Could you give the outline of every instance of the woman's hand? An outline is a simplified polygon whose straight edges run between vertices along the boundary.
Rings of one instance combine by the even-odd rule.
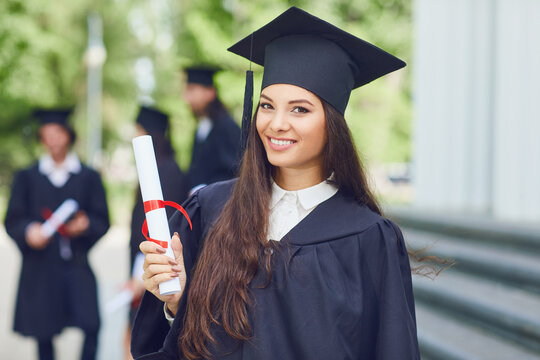
[[[141,251],[145,256],[145,259],[143,267],[144,271],[143,275],[144,287],[156,297],[167,304],[167,307],[172,314],[176,315],[180,299],[184,291],[186,283],[186,275],[182,251],[182,245],[178,233],[175,233],[172,238],[172,248],[175,256],[175,260],[165,255],[165,251],[162,247],[151,241],[145,241],[141,243],[139,247]],[[177,277],[180,279],[181,293],[166,295],[161,295],[159,291],[159,284],[166,281]]]
[[[74,215],[73,219],[68,222],[65,227],[67,233],[70,238],[76,238],[82,234],[88,229],[89,225],[89,219],[85,212],[81,210]]]
[[[32,248],[36,250],[40,250],[46,247],[49,243],[49,239],[42,235],[41,230],[41,223],[35,222],[28,226],[25,235],[27,244]]]

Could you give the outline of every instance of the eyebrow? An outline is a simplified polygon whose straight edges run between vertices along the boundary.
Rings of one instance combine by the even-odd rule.
[[[291,104],[306,103],[313,106],[313,104],[309,101],[306,99],[295,99],[297,100],[292,100],[287,103]],[[261,94],[260,97],[263,98],[264,98],[269,101],[273,101],[271,98],[264,94]]]

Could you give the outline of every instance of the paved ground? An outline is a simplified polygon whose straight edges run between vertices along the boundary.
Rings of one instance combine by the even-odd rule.
[[[127,271],[129,258],[128,245],[128,228],[114,227],[96,245],[90,254],[90,260],[98,280],[99,291],[102,314],[102,325],[98,355],[98,360],[123,360],[123,344],[127,315],[127,307],[109,315],[104,314],[105,304],[116,294],[128,275]],[[6,234],[4,230],[0,225],[0,261],[3,275],[1,281],[0,304],[0,360],[30,360],[37,359],[37,352],[35,342],[31,339],[17,335],[12,330],[13,311],[21,260],[18,250],[11,239]],[[68,328],[61,334],[55,338],[55,347],[58,360],[74,360],[79,358],[79,354],[82,343],[82,333],[77,329]]]

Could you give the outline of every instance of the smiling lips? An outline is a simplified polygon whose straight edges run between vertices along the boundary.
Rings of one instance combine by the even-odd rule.
[[[274,138],[267,136],[269,145],[273,150],[280,151],[288,149],[296,143],[297,142],[293,140],[281,139]]]

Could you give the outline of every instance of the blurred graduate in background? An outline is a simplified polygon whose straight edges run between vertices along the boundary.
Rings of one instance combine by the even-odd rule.
[[[72,148],[77,136],[68,123],[71,109],[35,110],[34,117],[40,120],[39,139],[45,151],[38,162],[16,174],[13,183],[5,221],[6,231],[16,243],[22,255],[22,263],[13,329],[22,335],[34,337],[38,341],[39,359],[54,359],[53,337],[70,325],[84,330],[85,337],[81,359],[86,360],[95,359],[100,324],[96,280],[88,262],[88,253],[94,244],[105,234],[109,227],[108,211],[104,189],[99,173],[82,164]],[[74,199],[78,205],[78,211],[51,236],[46,236],[42,224],[66,199]]]
[[[233,178],[237,169],[240,151],[240,128],[234,121],[219,98],[214,82],[214,76],[218,69],[210,67],[197,66],[187,68],[185,71],[187,78],[183,93],[183,97],[190,107],[198,122],[197,129],[193,142],[192,157],[188,176],[191,192],[195,191],[202,186],[216,182]]]
[[[139,111],[136,121],[137,136],[148,135],[152,137],[164,199],[181,204],[186,198],[189,190],[186,176],[179,167],[175,159],[175,153],[170,141],[169,134],[170,125],[168,115],[154,108],[142,106]],[[132,322],[144,291],[142,279],[142,264],[145,256],[139,251],[139,244],[145,240],[140,229],[145,219],[144,207],[140,190],[137,186],[136,202],[132,212],[130,247],[130,270],[132,275],[130,283],[130,287],[134,294],[130,309],[128,330],[126,339],[127,349],[126,354],[129,354],[129,347]],[[172,216],[174,208],[166,207],[168,217]]]

